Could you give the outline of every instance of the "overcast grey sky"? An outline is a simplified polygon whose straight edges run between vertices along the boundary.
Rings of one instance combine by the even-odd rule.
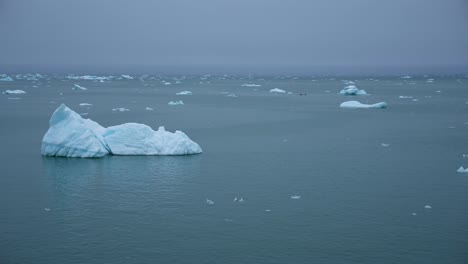
[[[447,68],[458,70],[468,68],[468,0],[284,0],[108,0],[0,0],[0,72],[18,68],[59,70],[68,69],[80,70],[113,69],[135,71],[146,69],[171,69],[175,71],[189,69],[255,71],[316,71],[325,70],[331,72],[384,69],[438,69]]]

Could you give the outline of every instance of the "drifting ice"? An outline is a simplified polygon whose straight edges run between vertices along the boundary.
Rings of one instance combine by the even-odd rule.
[[[88,89],[77,84],[74,84],[74,87],[71,89],[75,90],[77,89],[84,90],[88,90]]]
[[[181,101],[171,101],[167,104],[172,106],[179,105],[184,105],[183,101],[179,100]]]
[[[457,171],[459,173],[468,173],[468,168],[465,169],[462,165]]]
[[[154,131],[147,125],[135,123],[130,123],[104,128],[97,123],[89,119],[84,119],[78,114],[62,104],[57,109],[53,114],[50,120],[50,125],[49,129],[44,136],[42,141],[41,154],[48,156],[79,157],[85,158],[92,157],[102,157],[106,155],[178,155],[197,154],[202,152],[200,146],[179,130],[174,133],[165,131],[164,127],[159,127],[158,131]]]
[[[25,94],[26,92],[22,90],[6,90],[6,91],[2,93],[6,94]]]
[[[175,94],[177,95],[192,95],[192,92],[190,91],[183,91],[181,92]]]
[[[357,101],[347,101],[340,104],[341,109],[342,108],[386,108],[388,103],[382,102],[374,104],[363,104]]]
[[[256,84],[243,84],[240,86],[247,87],[259,87],[262,85]]]
[[[367,95],[366,91],[364,90],[360,90],[354,85],[349,85],[350,86],[346,86],[344,89],[340,91],[340,94],[345,95]]]
[[[270,92],[271,93],[286,93],[286,91],[278,88],[273,88],[275,89],[271,89]]]

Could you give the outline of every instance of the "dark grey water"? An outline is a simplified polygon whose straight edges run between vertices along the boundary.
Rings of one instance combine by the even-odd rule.
[[[171,77],[150,77],[102,82],[66,79],[62,76],[47,76],[37,81],[0,82],[0,90],[23,89],[27,95],[0,95],[0,153],[1,165],[0,188],[0,263],[468,263],[468,175],[455,172],[459,166],[468,166],[468,159],[461,154],[468,154],[468,77],[436,77],[433,83],[426,82],[427,78],[402,79],[395,77],[376,80],[348,78],[372,95],[349,98],[337,94],[344,85],[341,79],[317,78],[271,78],[243,80],[238,78],[190,77],[178,83]],[[48,118],[61,102],[105,126],[129,122],[145,123],[155,128],[164,124],[169,131],[182,130],[204,149],[202,155],[173,157],[107,157],[99,159],[48,158],[40,156],[41,139],[48,127]],[[390,108],[346,110],[338,107],[341,102],[356,99],[364,103],[388,102]],[[270,94],[270,88],[281,88],[294,94]],[[184,106],[168,106],[170,100],[184,100]],[[175,92],[191,90],[192,96],[176,96]],[[86,87],[88,91],[72,90],[74,83]],[[129,112],[112,112],[117,107],[129,108]],[[250,81],[262,87],[242,87]],[[410,96],[419,100],[399,99],[399,95]],[[234,197],[243,197],[244,203],[233,202]],[[207,206],[206,198],[215,201],[214,206]],[[235,93],[238,97],[228,97],[221,92]],[[92,103],[92,107],[81,107],[78,103]],[[164,86],[162,79],[173,83]],[[290,199],[297,194],[301,199]]]

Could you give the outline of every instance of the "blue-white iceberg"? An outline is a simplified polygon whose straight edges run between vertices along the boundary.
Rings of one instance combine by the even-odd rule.
[[[361,90],[359,89],[354,85],[349,85],[344,88],[344,89],[340,91],[340,94],[345,95],[367,95],[367,92],[365,90]]]
[[[42,141],[41,154],[48,156],[77,157],[87,158],[94,157],[102,157],[106,155],[184,155],[201,153],[202,149],[186,135],[180,131],[173,133],[165,131],[164,127],[159,127],[158,131],[154,131],[150,127],[143,124],[133,123],[128,123],[116,126],[105,128],[92,120],[83,118],[69,108],[62,104],[53,114],[50,120],[50,126]]]
[[[342,108],[386,108],[388,103],[382,102],[374,104],[363,104],[357,101],[347,101],[340,104],[341,109]]]

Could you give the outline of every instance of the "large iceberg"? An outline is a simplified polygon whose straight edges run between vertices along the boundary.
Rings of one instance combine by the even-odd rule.
[[[341,109],[342,108],[386,108],[388,103],[382,102],[374,104],[363,104],[357,101],[347,101],[340,104]]]
[[[158,131],[154,131],[147,125],[135,123],[130,123],[104,128],[97,123],[89,119],[85,119],[75,112],[63,104],[56,109],[50,120],[50,126],[42,141],[41,154],[48,156],[79,157],[87,158],[94,157],[102,157],[106,155],[184,155],[201,153],[202,149],[186,135],[180,131],[173,133],[165,131],[164,127],[159,127]]]
[[[340,94],[345,95],[367,95],[366,91],[364,90],[360,90],[354,85],[349,85],[344,88],[344,89],[340,91]]]

